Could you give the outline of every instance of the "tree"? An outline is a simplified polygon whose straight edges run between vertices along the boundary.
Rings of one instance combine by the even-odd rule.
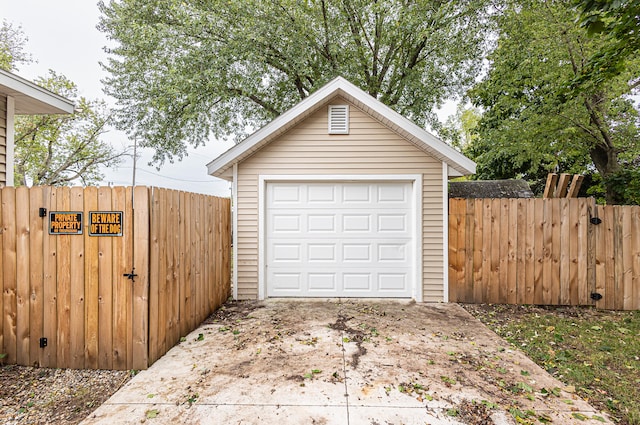
[[[482,115],[480,109],[473,107],[468,107],[461,103],[457,107],[455,114],[448,117],[446,121],[438,129],[438,135],[443,139],[462,152],[471,147],[477,139],[478,135],[476,129]]]
[[[627,58],[626,70],[599,83],[584,85],[580,91],[570,90],[575,78],[581,76],[591,54],[616,42],[609,34],[602,34],[589,37],[586,32],[576,21],[576,15],[570,0],[552,1],[523,0],[511,2],[498,19],[499,33],[496,50],[490,55],[490,73],[469,93],[475,104],[485,110],[478,129],[480,137],[470,150],[479,165],[478,174],[486,178],[501,173],[509,175],[540,178],[549,171],[559,169],[564,172],[597,173],[605,186],[605,198],[608,203],[626,203],[619,176],[623,165],[632,165],[640,153],[638,112],[626,96],[633,90],[629,83],[635,75],[629,71],[640,69],[640,63],[637,56]]]
[[[586,83],[600,83],[623,72],[630,56],[640,54],[640,3],[636,0],[577,0],[577,7],[580,13],[580,23],[589,33],[594,35],[607,34],[613,38],[613,42],[601,47],[589,59],[582,73],[576,81],[578,85]],[[640,77],[633,83],[640,84]]]
[[[345,77],[396,110],[422,125],[435,120],[434,110],[444,99],[462,93],[471,83],[481,64],[488,7],[485,0],[377,0],[309,0],[212,0],[205,2],[193,0],[125,0],[98,4],[102,14],[99,27],[114,43],[105,67],[110,74],[104,81],[107,92],[118,100],[117,119],[120,128],[143,140],[142,145],[154,148],[157,163],[186,153],[185,144],[199,145],[211,135],[217,138],[235,135],[237,139],[274,118],[338,75]]]
[[[17,70],[17,64],[21,63],[26,64],[32,62],[31,56],[23,50],[27,40],[27,39],[23,32],[21,27],[14,28],[10,23],[5,20],[3,20],[0,26],[0,68],[8,71]]]
[[[100,101],[90,101],[83,97],[78,97],[76,85],[65,77],[50,71],[49,76],[35,81],[39,85],[71,100],[77,105],[74,114],[61,116],[50,115],[20,116],[16,117],[15,156],[14,177],[16,186],[25,185],[44,185],[67,186],[79,180],[84,185],[96,184],[102,180],[101,166],[109,167],[117,165],[126,151],[117,151],[109,144],[101,140],[110,118],[105,103]]]

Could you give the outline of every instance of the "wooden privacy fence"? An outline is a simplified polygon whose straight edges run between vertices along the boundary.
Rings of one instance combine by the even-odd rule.
[[[640,206],[597,206],[592,198],[557,199],[451,199],[449,203],[449,300],[459,302],[556,305],[594,305],[599,308],[621,310],[640,309]]]
[[[209,196],[163,189],[142,187],[89,187],[85,188],[21,187],[1,189],[0,218],[0,311],[1,315],[0,352],[5,354],[4,363],[47,367],[105,369],[144,369],[155,361],[227,299],[230,293],[230,200]]]

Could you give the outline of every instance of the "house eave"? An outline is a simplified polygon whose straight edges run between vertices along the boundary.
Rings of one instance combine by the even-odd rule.
[[[15,111],[15,115],[59,114],[71,114],[74,110],[74,103],[67,99],[43,88],[34,83],[29,81],[10,72],[0,69],[0,95],[7,96],[14,98]]]

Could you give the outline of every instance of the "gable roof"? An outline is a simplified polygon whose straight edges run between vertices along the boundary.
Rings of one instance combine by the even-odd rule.
[[[213,176],[226,178],[225,172],[235,164],[245,159],[313,113],[332,97],[339,95],[355,105],[392,130],[404,137],[408,141],[425,152],[449,165],[449,174],[458,176],[462,175],[475,174],[476,164],[441,140],[393,110],[343,78],[337,77],[290,109],[266,125],[207,164],[208,173]]]
[[[15,115],[22,115],[45,114],[69,114],[74,112],[74,103],[67,99],[43,88],[29,81],[10,72],[0,69],[0,94],[6,96],[11,96],[15,101]]]

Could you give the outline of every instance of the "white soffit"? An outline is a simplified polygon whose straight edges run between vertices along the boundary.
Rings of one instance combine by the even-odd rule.
[[[212,161],[207,166],[209,175],[228,179],[229,174],[225,172],[235,163],[240,162],[289,129],[313,113],[327,101],[334,96],[341,96],[379,121],[384,125],[406,138],[411,143],[432,156],[448,164],[451,169],[453,175],[464,175],[475,174],[477,164],[432,134],[428,132],[341,77],[337,77],[265,126]]]
[[[0,95],[14,98],[15,104],[15,115],[22,115],[51,114],[71,114],[74,110],[74,103],[67,99],[43,88],[25,79],[7,71],[0,69]]]

